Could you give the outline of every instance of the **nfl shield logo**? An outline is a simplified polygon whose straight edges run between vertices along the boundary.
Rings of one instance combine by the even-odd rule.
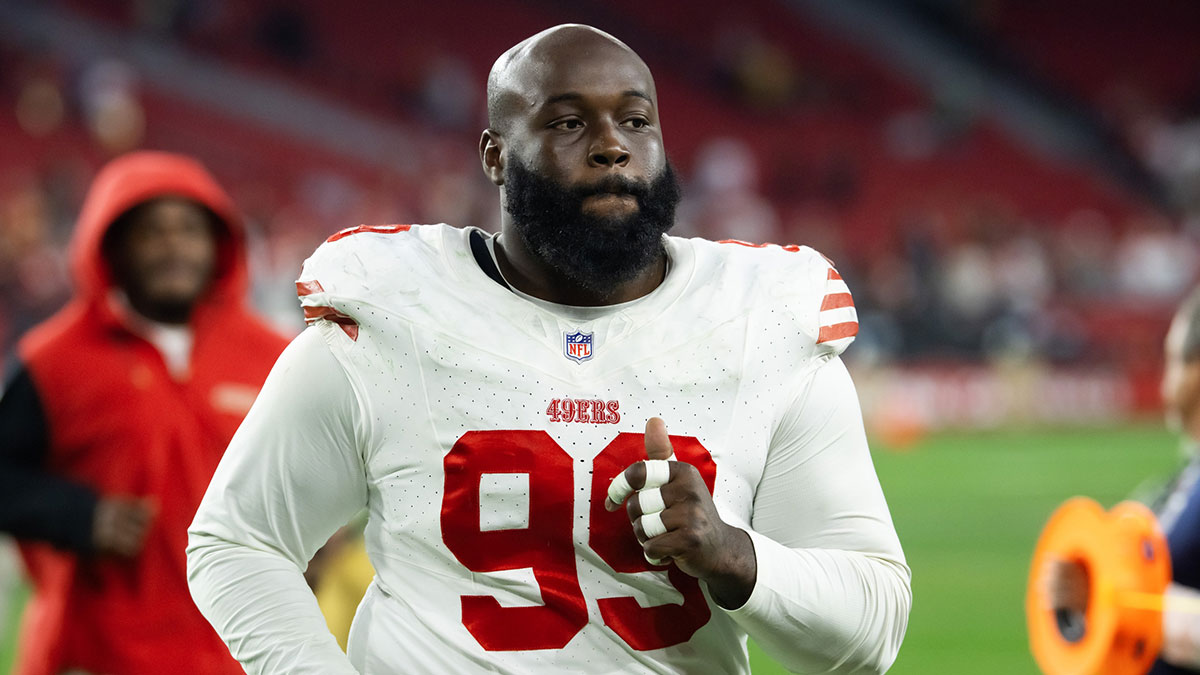
[[[581,362],[592,358],[593,353],[592,349],[593,345],[593,333],[584,333],[579,331],[565,334],[564,352],[567,357],[577,362]]]

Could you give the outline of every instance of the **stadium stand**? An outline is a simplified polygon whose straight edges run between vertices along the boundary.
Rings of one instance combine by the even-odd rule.
[[[688,187],[680,231],[708,236],[813,243],[839,263],[855,290],[864,317],[863,354],[882,359],[967,360],[1033,353],[1055,363],[1084,364],[1131,359],[1163,326],[1168,309],[1195,274],[1196,257],[1167,212],[1102,170],[1044,156],[1005,133],[987,113],[973,108],[961,92],[926,92],[875,54],[850,47],[789,4],[760,0],[739,4],[737,13],[688,11],[688,3],[672,0],[653,13],[635,13],[631,2],[583,2],[569,9],[535,0],[498,6],[482,2],[456,2],[454,13],[439,5],[366,2],[354,13],[320,2],[167,3],[123,4],[82,0],[58,0],[50,11],[122,36],[157,41],[223,70],[292,89],[380,121],[407,141],[388,161],[336,151],[336,130],[313,128],[311,138],[238,114],[236,101],[196,102],[148,79],[133,86],[145,129],[140,143],[199,154],[230,182],[265,234],[266,278],[284,279],[318,233],[357,220],[453,220],[491,226],[495,200],[480,182],[471,149],[482,121],[481,85],[492,58],[515,36],[567,19],[590,22],[624,36],[646,54],[657,75],[670,148]],[[984,26],[1002,42],[1012,37],[1053,80],[1097,97],[1104,73],[1073,79],[1072,53],[1046,48],[1052,37],[1035,26],[1054,24],[1071,3],[1036,11],[1019,3],[998,3]],[[35,142],[67,144],[91,167],[104,152],[86,130],[87,107],[80,109],[80,63],[58,64],[60,93],[70,102],[67,122]],[[10,47],[5,91],[9,110],[27,82],[28,68],[12,63],[45,58],[26,47]],[[1092,20],[1073,23],[1080,37],[1104,45],[1102,32],[1127,18],[1109,2]],[[1187,89],[1177,67],[1146,57],[1168,99]],[[1186,23],[1188,9],[1165,1],[1158,21]],[[33,150],[11,156],[28,174],[27,158],[48,156]],[[280,117],[304,118],[304,109],[280,110]],[[479,195],[465,206],[461,194]]]

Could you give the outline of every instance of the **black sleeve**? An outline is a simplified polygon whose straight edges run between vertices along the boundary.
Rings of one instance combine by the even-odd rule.
[[[1184,508],[1175,520],[1167,534],[1167,538],[1171,561],[1172,581],[1195,589],[1200,588],[1200,481],[1190,488]],[[1152,667],[1147,675],[1181,675],[1198,671],[1169,664],[1159,659]]]
[[[1190,488],[1183,509],[1167,533],[1167,538],[1171,559],[1172,577],[1175,582],[1195,589],[1200,587],[1200,480]]]
[[[14,361],[0,398],[0,530],[19,538],[46,541],[58,547],[84,553],[92,551],[92,529],[97,494],[89,487],[51,474],[45,469],[49,451],[49,435],[47,422],[41,400],[32,379],[22,363]]]

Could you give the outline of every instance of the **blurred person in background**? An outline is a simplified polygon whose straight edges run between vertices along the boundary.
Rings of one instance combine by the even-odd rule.
[[[1182,304],[1173,319],[1165,341],[1165,364],[1162,382],[1162,394],[1168,427],[1179,434],[1188,463],[1173,479],[1153,506],[1167,539],[1171,559],[1172,581],[1166,592],[1163,615],[1164,640],[1159,659],[1150,670],[1150,675],[1166,675],[1200,672],[1200,599],[1200,288],[1196,288]],[[1061,561],[1054,563],[1048,582],[1051,605],[1056,609],[1064,635],[1079,634],[1087,629],[1083,617],[1087,608],[1089,587],[1086,571],[1079,564]]]
[[[1159,660],[1150,672],[1154,675],[1200,671],[1200,613],[1195,612],[1200,603],[1200,287],[1185,300],[1173,319],[1165,343],[1165,366],[1162,391],[1168,426],[1181,436],[1188,464],[1172,481],[1155,507],[1162,528],[1166,532],[1172,565],[1172,585],[1168,588],[1164,616],[1164,644]]]
[[[70,251],[76,296],[64,309],[26,334],[18,345],[0,404],[0,529],[17,537],[34,592],[24,614],[16,674],[45,675],[67,671],[129,675],[141,673],[238,673],[242,671],[192,603],[185,580],[186,529],[225,448],[286,342],[243,304],[247,281],[242,221],[232,201],[202,165],[187,156],[145,151],[121,156],[104,167],[92,183],[79,216]]]

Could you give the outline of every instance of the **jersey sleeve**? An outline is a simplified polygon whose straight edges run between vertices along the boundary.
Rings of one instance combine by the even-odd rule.
[[[304,262],[300,276],[296,283],[297,295],[302,308],[306,324],[311,325],[319,321],[328,321],[338,326],[352,340],[358,340],[358,323],[348,310],[346,300],[361,287],[358,271],[363,265],[351,241],[340,243],[341,239],[331,238],[324,243]]]
[[[830,261],[819,253],[810,249],[811,261],[809,282],[816,291],[807,302],[816,305],[816,320],[813,332],[817,348],[817,356],[824,359],[841,354],[853,341],[858,331],[858,319],[852,295],[846,283]]]
[[[326,342],[337,329],[331,324],[307,329],[288,346],[270,373],[257,400],[231,442],[216,471],[189,530],[187,554],[189,588],[198,607],[248,673],[355,673],[328,629],[302,573],[315,551],[342,525],[366,505],[366,484],[358,430],[366,424],[351,384]]]
[[[910,574],[870,457],[854,385],[840,359],[832,358],[815,370],[789,407],[773,439],[754,503],[750,533],[757,561],[757,581],[748,602],[729,613],[766,652],[789,669],[799,672],[877,673],[885,671],[894,660],[905,632],[911,601]]]
[[[387,302],[395,296],[418,292],[414,284],[405,283],[412,270],[404,268],[414,263],[414,252],[425,247],[413,225],[363,226],[344,229],[328,238],[304,263],[296,288],[306,323],[311,325],[319,321],[326,321],[337,326],[352,341],[357,341],[361,314],[372,310],[368,307],[376,302]],[[379,279],[388,279],[388,284],[378,284]]]

